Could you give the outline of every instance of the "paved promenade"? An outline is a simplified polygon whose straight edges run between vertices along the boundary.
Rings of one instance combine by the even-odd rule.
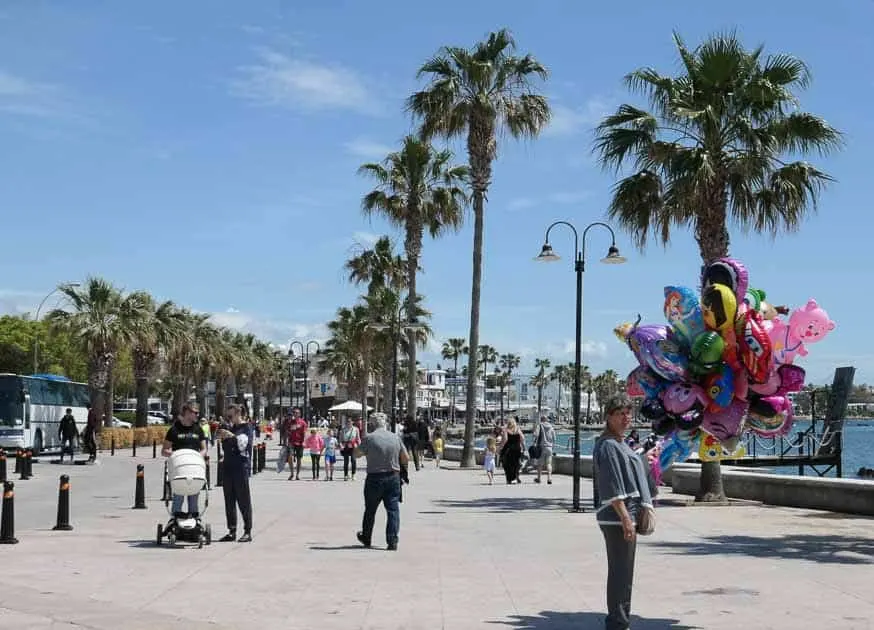
[[[412,485],[405,488],[399,552],[383,551],[384,512],[378,516],[373,550],[362,549],[354,540],[361,514],[362,473],[355,482],[290,482],[270,469],[252,479],[255,518],[254,543],[173,548],[154,546],[155,524],[168,518],[160,498],[161,459],[152,460],[149,448],[145,458],[132,458],[129,451],[102,458],[96,467],[35,464],[35,478],[16,484],[17,545],[0,547],[0,629],[84,628],[106,630],[204,629],[351,630],[599,629],[603,627],[605,564],[603,542],[591,515],[566,513],[571,479],[559,476],[553,485],[535,485],[529,475],[521,486],[487,485],[481,471],[460,471],[452,464],[411,473]],[[744,504],[728,507],[683,507],[685,500],[667,495],[659,513],[658,532],[640,543],[633,605],[636,630],[874,629],[874,519]],[[72,532],[53,532],[59,473],[72,476]],[[148,510],[132,510],[136,462],[146,464]],[[216,539],[225,532],[221,490],[213,491],[209,517]],[[591,484],[585,479],[584,496],[591,497]]]

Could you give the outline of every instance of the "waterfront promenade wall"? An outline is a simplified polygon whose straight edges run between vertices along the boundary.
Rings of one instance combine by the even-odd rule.
[[[874,516],[874,481],[782,475],[754,472],[748,469],[725,466],[722,473],[726,495],[730,498],[758,501],[764,504],[824,510],[836,512]],[[674,493],[695,496],[699,487],[700,465],[692,463],[674,464],[663,476],[663,481],[672,486]],[[573,468],[573,458],[566,454],[554,455],[553,471],[558,474],[571,475]],[[460,461],[462,446],[446,445],[444,449],[444,459],[451,461]],[[583,477],[592,477],[592,456],[581,456],[581,472]],[[483,449],[476,448],[476,464],[482,465]]]

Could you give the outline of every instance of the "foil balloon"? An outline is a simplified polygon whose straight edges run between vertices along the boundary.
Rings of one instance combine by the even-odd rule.
[[[750,390],[756,394],[765,396],[777,394],[780,395],[801,391],[803,389],[806,376],[805,370],[799,366],[791,365],[779,365],[776,369],[771,372],[767,381],[762,384],[754,384],[750,385]]]
[[[673,383],[661,394],[664,411],[671,414],[682,414],[695,408],[702,409],[710,403],[703,389],[699,386],[695,384],[683,383]]]
[[[676,430],[665,441],[662,447],[659,459],[659,463],[661,470],[666,470],[675,460],[680,461],[684,461],[691,454],[693,444],[698,435],[698,431],[689,432]]]
[[[703,422],[703,411],[699,408],[694,408],[679,415],[673,417],[676,426],[679,430],[690,431],[699,428]]]
[[[746,456],[746,450],[743,444],[725,445],[713,436],[709,435],[705,435],[701,440],[698,453],[699,459],[704,462],[717,461],[725,459],[737,459]]]
[[[753,383],[763,383],[768,379],[772,364],[772,351],[770,338],[762,323],[759,313],[748,306],[739,310],[736,322],[736,336],[738,347],[737,351],[739,359]]]
[[[721,332],[730,329],[734,324],[737,312],[737,300],[731,288],[722,284],[714,284],[705,288],[702,299],[703,320],[708,329]]]
[[[786,397],[777,395],[757,398],[751,400],[746,421],[746,427],[752,432],[758,435],[767,437],[787,434],[791,429],[794,419],[792,402]]]
[[[666,416],[666,411],[664,406],[658,398],[645,399],[640,408],[640,414],[646,419],[654,422]]]
[[[690,349],[689,356],[689,369],[693,374],[700,375],[712,373],[720,370],[722,365],[722,357],[725,347],[725,343],[721,336],[715,331],[705,331],[696,336]]]
[[[765,290],[750,288],[747,292],[744,301],[749,307],[755,311],[766,321],[773,320],[779,315],[786,315],[790,311],[784,306],[773,306],[766,301],[767,298]]]
[[[807,356],[808,352],[806,345],[820,341],[837,325],[830,319],[826,311],[819,306],[815,299],[810,299],[805,306],[793,310],[789,318],[788,325],[780,319],[775,319],[769,332],[774,354],[774,361],[779,364],[789,364],[793,363],[795,356]]]
[[[704,391],[709,401],[707,405],[707,409],[714,412],[720,409],[726,408],[730,405],[735,394],[735,374],[727,364],[719,373],[707,376],[704,380]]]
[[[664,313],[667,321],[671,326],[675,334],[682,345],[689,347],[694,339],[705,330],[702,312],[697,295],[690,288],[673,286],[665,286],[664,291],[665,298],[664,307]]]
[[[728,287],[734,295],[737,301],[742,301],[748,291],[749,277],[747,269],[740,261],[730,258],[720,258],[704,268],[702,285],[704,289],[715,284],[721,284]]]
[[[705,410],[701,429],[721,441],[725,441],[735,437],[740,434],[747,410],[747,402],[735,398],[726,408],[722,409],[712,410],[709,408]]]
[[[657,435],[662,436],[669,434],[676,429],[674,418],[665,415],[658,419],[652,421],[651,427],[653,432]]]
[[[648,398],[656,398],[667,387],[669,383],[660,377],[648,367],[642,366],[637,366],[628,376],[626,381],[627,385],[627,393],[631,396],[640,396]]]
[[[628,328],[624,325],[616,329],[617,335],[624,334],[626,342],[641,365],[648,367],[658,376],[670,381],[684,381],[687,373],[687,360],[672,332],[666,325],[641,325],[637,323]]]

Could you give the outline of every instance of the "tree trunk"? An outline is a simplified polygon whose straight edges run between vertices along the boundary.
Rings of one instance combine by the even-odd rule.
[[[260,383],[253,379],[252,384],[253,403],[252,404],[252,417],[257,421],[261,421],[261,390]]]
[[[136,399],[136,408],[135,427],[146,427],[148,423],[148,402],[150,386],[150,381],[149,376],[151,372],[153,359],[152,355],[145,351],[135,349],[133,355],[133,367],[135,383]]]
[[[423,228],[420,220],[418,203],[411,203],[408,212],[408,219],[405,241],[405,251],[407,258],[407,289],[406,320],[410,321],[416,313],[417,295],[417,275],[423,235]],[[418,384],[416,330],[410,329],[407,334],[408,340],[408,371],[407,378],[409,385],[407,395],[408,400],[407,407],[409,415],[415,419],[417,415],[417,400],[416,396]]]
[[[209,418],[211,414],[207,408],[208,396],[208,376],[205,371],[198,374],[196,389],[196,400],[203,416]]]
[[[728,256],[729,252],[730,239],[726,224],[726,202],[724,187],[713,194],[707,205],[709,210],[699,215],[696,222],[696,237],[702,261],[705,266],[716,259]],[[718,461],[702,462],[701,469],[699,491],[695,501],[701,502],[726,502],[726,497],[721,472],[721,463]]]
[[[105,417],[104,426],[108,427],[112,427],[114,399],[114,366],[111,361],[108,366],[106,394],[104,401],[104,405],[103,412]]]
[[[476,385],[478,370],[478,356],[482,268],[485,190],[475,190],[473,196],[473,207],[475,219],[474,230],[473,260],[469,340],[470,351],[468,365],[464,443],[461,458],[461,467],[472,468],[476,466],[474,446],[476,407]]]
[[[109,380],[109,374],[111,367],[111,355],[108,353],[99,353],[91,358],[88,373],[88,378],[90,389],[91,403],[91,407],[98,416],[104,413],[107,395],[107,388]],[[104,421],[105,426],[111,426],[111,418]]]

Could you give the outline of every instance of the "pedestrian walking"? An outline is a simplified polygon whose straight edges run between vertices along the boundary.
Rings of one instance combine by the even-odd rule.
[[[219,541],[224,542],[232,542],[237,539],[237,508],[243,517],[244,534],[239,538],[239,542],[252,542],[252,508],[249,484],[249,477],[252,461],[249,456],[248,446],[252,440],[251,429],[242,417],[240,406],[235,404],[229,407],[227,412],[231,424],[218,430],[216,437],[221,440],[223,455],[223,487],[228,533]]]

